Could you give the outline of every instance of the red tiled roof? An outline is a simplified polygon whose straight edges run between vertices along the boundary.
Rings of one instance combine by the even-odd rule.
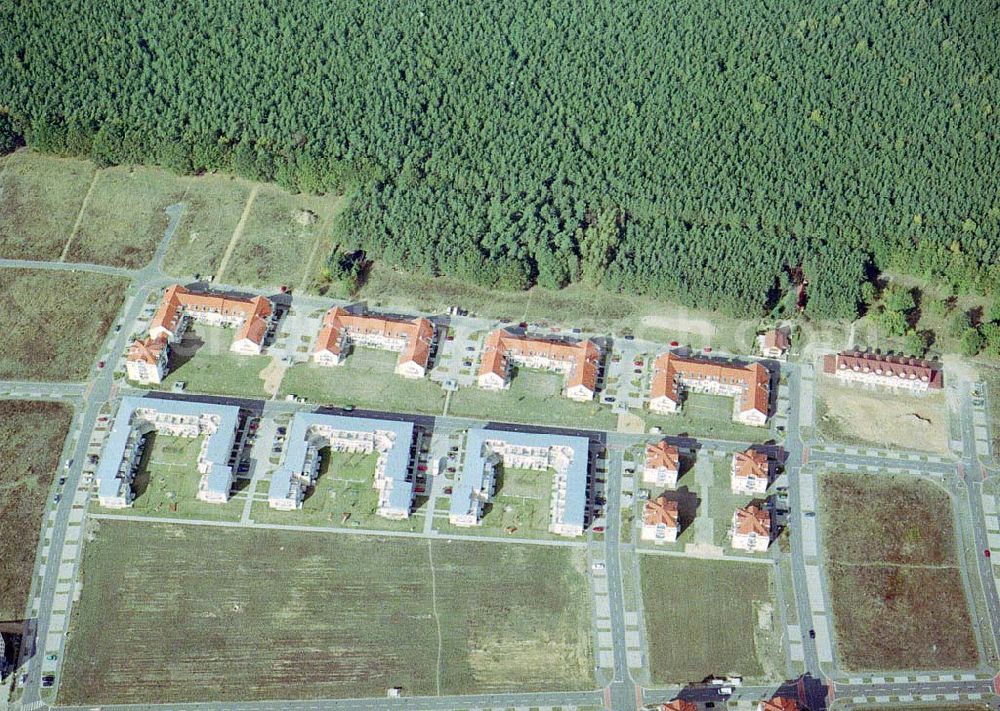
[[[834,374],[839,370],[852,370],[858,372],[910,380],[920,380],[928,383],[928,387],[934,389],[943,389],[943,371],[933,362],[899,356],[893,356],[857,351],[846,351],[837,354],[824,356],[823,369],[826,374]]]
[[[767,510],[759,508],[753,504],[745,508],[738,508],[735,512],[736,533],[746,535],[754,533],[760,536],[770,536],[770,516]]]
[[[678,523],[679,513],[679,509],[678,502],[668,500],[663,496],[659,496],[654,500],[647,500],[644,505],[644,515],[643,520],[645,525],[652,526],[663,524],[669,528],[676,528]]]
[[[593,392],[596,388],[600,350],[592,341],[588,340],[578,343],[567,343],[562,341],[514,335],[503,329],[497,329],[486,338],[478,376],[493,373],[503,378],[506,372],[508,354],[527,356],[537,356],[553,360],[573,363],[567,382],[567,389],[581,385]]]
[[[659,707],[659,711],[698,711],[697,705],[691,702],[684,700],[679,699],[663,704]]]
[[[797,702],[791,699],[780,697],[775,697],[774,699],[762,701],[759,705],[759,711],[800,711],[801,708]]]
[[[211,312],[240,316],[243,320],[235,335],[234,340],[248,339],[259,345],[263,342],[268,320],[272,313],[270,300],[260,296],[249,299],[230,297],[218,294],[200,293],[193,292],[180,285],[173,285],[166,290],[157,311],[150,323],[150,329],[163,328],[170,332],[175,333],[184,310]]]
[[[162,353],[167,346],[167,339],[165,335],[161,335],[156,338],[147,338],[143,340],[135,340],[130,346],[127,353],[127,361],[134,362],[142,361],[152,365],[157,364]]]
[[[790,341],[786,332],[780,329],[773,329],[765,332],[763,342],[765,348],[776,348],[783,351],[788,349],[790,345]]]
[[[424,318],[408,320],[361,314],[353,314],[340,307],[334,307],[325,314],[323,324],[314,347],[314,353],[326,350],[338,355],[341,353],[342,337],[357,334],[373,334],[406,341],[399,357],[398,363],[413,362],[425,369],[428,363],[434,332],[434,328],[430,321]]]
[[[760,412],[766,416],[768,410],[770,377],[767,370],[757,363],[746,365],[733,365],[709,359],[683,357],[670,352],[659,355],[655,361],[650,394],[651,399],[665,397],[675,402],[679,402],[679,394],[678,387],[682,379],[718,381],[725,379],[741,385],[743,390],[739,404],[740,413],[752,410]]]
[[[744,452],[738,452],[733,454],[734,474],[737,478],[747,478],[751,476],[767,479],[769,474],[768,469],[768,457],[766,452],[758,451],[751,447]]]
[[[653,468],[658,468],[662,467],[670,471],[679,471],[679,449],[664,440],[653,444],[647,444],[646,449],[646,467]]]

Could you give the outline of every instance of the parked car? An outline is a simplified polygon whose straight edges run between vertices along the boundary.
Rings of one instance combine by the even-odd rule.
[[[42,677],[41,682],[42,687],[49,688],[53,686],[55,680],[55,676],[51,674],[47,674]]]
[[[987,558],[991,558],[991,550],[989,549],[985,549],[984,552],[984,556]]]
[[[444,494],[449,495],[451,495],[453,491],[453,487],[445,487],[444,490]]]
[[[58,658],[58,654],[50,654],[46,656],[46,660],[49,661],[54,661]]]
[[[64,476],[60,477],[58,481],[58,485],[61,486],[65,485],[66,481],[66,477]]]
[[[630,341],[634,340],[634,335],[628,334],[630,335],[625,335],[624,338],[625,340]]]
[[[61,501],[61,494],[57,493],[54,497],[54,503],[58,503],[57,504]]]
[[[809,635],[810,639],[815,639],[816,635],[814,628],[809,630]]]
[[[427,465],[421,464],[417,466],[417,470],[421,472],[426,472],[428,469]]]
[[[105,366],[105,361],[99,361],[98,365],[98,369],[103,369]]]
[[[603,571],[605,570],[605,563],[601,562],[595,562],[592,566],[592,570],[596,572]]]
[[[287,432],[287,428],[283,426],[281,426],[276,429],[278,435],[285,435]]]
[[[602,526],[594,526],[593,528],[592,526],[592,531],[596,533],[601,533],[605,531],[605,528]]]

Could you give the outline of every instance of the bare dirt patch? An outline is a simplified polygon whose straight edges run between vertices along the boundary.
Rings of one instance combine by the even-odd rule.
[[[648,314],[642,318],[642,324],[650,327],[696,334],[708,338],[714,337],[717,332],[716,327],[706,319],[691,317],[681,312],[672,315],[660,314]]]
[[[817,383],[818,406],[817,411],[818,432],[827,440],[849,443],[863,442],[885,447],[894,447],[939,453],[948,453],[948,411],[943,394],[923,395],[911,395],[846,386],[835,383],[825,376],[819,376]]]

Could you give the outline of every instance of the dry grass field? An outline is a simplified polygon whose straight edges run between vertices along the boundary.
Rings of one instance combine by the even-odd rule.
[[[405,695],[590,688],[593,684],[588,592],[581,552],[547,547],[378,538],[367,536],[103,521],[84,553],[82,597],[74,609],[59,698],[65,704],[160,701],[279,699],[384,696],[387,687],[401,686]]]
[[[641,555],[642,589],[650,669],[654,683],[683,683],[699,681],[709,675],[736,675],[755,680],[772,679],[785,672],[772,592],[771,567],[765,564],[741,563]]]
[[[818,432],[823,439],[851,444],[864,443],[885,447],[895,447],[939,453],[948,453],[948,410],[943,394],[914,396],[886,391],[867,390],[857,386],[850,387],[837,384],[828,377],[818,374],[817,379],[817,420]]]
[[[27,604],[41,525],[41,519],[72,417],[71,409],[59,403],[0,400],[0,620],[21,619]]]
[[[919,479],[879,474],[826,474],[821,479],[821,509],[829,586],[840,665],[852,671],[963,668],[975,667],[978,657],[955,548],[951,502],[948,494],[933,484]]]
[[[93,273],[48,271],[24,269],[2,269],[0,273],[0,350],[0,379],[55,380],[83,379],[92,366],[98,350],[122,304],[128,283],[126,279]]]
[[[187,206],[183,218],[168,247],[164,260],[165,271],[185,277],[213,275],[218,267],[235,228],[238,223],[253,184],[241,179],[222,175],[206,175],[186,178],[187,193],[184,200]]]
[[[42,155],[25,149],[9,155],[0,169],[0,257],[15,259],[58,260],[70,234],[95,171],[91,162]]]

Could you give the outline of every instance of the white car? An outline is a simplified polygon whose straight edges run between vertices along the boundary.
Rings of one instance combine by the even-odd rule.
[[[599,572],[604,571],[606,567],[604,562],[594,562],[591,569],[595,572]]]

